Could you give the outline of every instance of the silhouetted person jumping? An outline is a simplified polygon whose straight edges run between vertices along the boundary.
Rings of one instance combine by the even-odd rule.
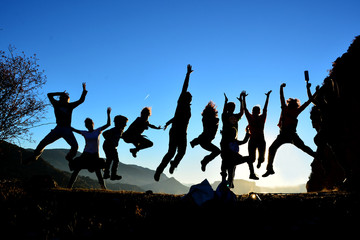
[[[226,179],[226,175],[222,173],[222,182],[227,181],[229,187],[234,189],[233,179],[234,181],[236,166],[240,164],[247,163],[249,167],[250,173],[250,179],[256,180],[260,179],[256,175],[254,171],[253,165],[250,158],[247,156],[242,156],[239,152],[239,145],[242,145],[248,142],[250,136],[248,126],[246,129],[246,135],[242,141],[237,140],[237,129],[233,126],[229,133],[229,141],[228,146],[224,147],[222,151],[223,156],[227,156],[222,158],[221,171],[227,173],[227,180]]]
[[[232,182],[231,178],[234,179],[236,167],[237,164],[234,164],[234,158],[235,154],[230,150],[229,146],[233,145],[234,141],[237,141],[238,123],[244,113],[243,100],[243,96],[247,93],[244,91],[242,91],[239,98],[237,98],[240,102],[240,112],[235,114],[234,115],[235,107],[235,102],[228,102],[228,98],[224,92],[225,100],[223,112],[221,115],[221,119],[223,126],[221,133],[222,135],[220,144],[221,150],[221,156],[222,162],[221,173],[220,173],[223,180],[225,180],[228,175],[228,179]],[[255,175],[253,169],[252,164],[249,164],[250,174],[250,178],[256,180],[260,179]],[[232,183],[229,183],[230,188],[232,185]]]
[[[165,126],[164,131],[168,125],[173,124],[169,132],[169,146],[168,151],[164,157],[163,157],[162,161],[156,170],[154,177],[155,181],[159,181],[161,173],[162,173],[170,161],[170,163],[170,167],[169,172],[172,174],[185,154],[187,145],[187,129],[190,117],[191,117],[191,107],[192,95],[187,90],[188,88],[190,75],[193,71],[190,63],[187,67],[187,71],[182,90],[179,98],[177,102],[177,107],[173,118],[168,121]],[[177,153],[173,161],[171,161],[177,150]]]
[[[121,115],[119,115],[114,117],[114,127],[102,133],[105,140],[103,144],[103,149],[105,153],[106,157],[106,163],[104,173],[104,179],[119,180],[123,177],[117,175],[117,170],[119,163],[119,159],[117,149],[118,144],[121,137],[128,121],[128,119]],[[110,168],[112,162],[111,172],[111,176],[110,173]]]
[[[26,160],[25,164],[31,161],[36,161],[40,156],[44,150],[46,146],[61,138],[63,138],[71,147],[69,152],[65,158],[70,162],[76,154],[78,149],[78,144],[74,135],[71,129],[72,111],[79,105],[84,102],[87,92],[86,87],[86,83],[82,83],[83,89],[82,94],[79,100],[74,102],[70,103],[70,98],[68,93],[64,92],[60,92],[48,93],[47,95],[50,101],[53,106],[57,124],[55,128],[39,143],[37,147],[34,151],[34,156]],[[54,99],[55,96],[59,96],[59,100]]]
[[[80,157],[75,158],[74,160],[70,162],[70,169],[74,170],[69,181],[68,188],[72,188],[73,185],[81,169],[87,169],[91,172],[95,172],[99,183],[102,189],[106,189],[104,181],[102,176],[101,171],[105,166],[105,161],[99,157],[99,147],[100,135],[102,131],[111,125],[110,112],[111,114],[111,108],[107,108],[107,123],[103,126],[94,130],[94,122],[89,118],[85,118],[85,126],[88,131],[83,131],[72,128],[73,131],[77,133],[82,135],[85,139],[85,147],[83,152]]]
[[[219,121],[218,112],[214,103],[211,100],[206,106],[202,113],[203,132],[196,138],[190,142],[191,147],[196,147],[194,146],[199,145],[206,150],[211,152],[209,155],[205,156],[201,162],[201,167],[202,171],[206,171],[206,165],[216,157],[220,154],[220,150],[218,147],[211,143],[215,136],[218,129]]]
[[[150,124],[148,120],[151,115],[151,108],[149,107],[144,107],[141,112],[141,116],[136,119],[128,128],[123,134],[122,138],[126,143],[130,143],[134,144],[135,148],[130,149],[131,154],[132,152],[133,157],[137,157],[137,152],[143,149],[148,148],[153,146],[153,142],[146,138],[147,137],[141,134],[150,127],[150,128],[157,129],[161,129],[161,125],[157,127],[151,124]]]
[[[282,111],[278,125],[280,129],[280,133],[272,144],[269,149],[268,158],[267,170],[263,177],[266,177],[275,173],[273,169],[273,164],[276,152],[278,148],[282,145],[286,143],[291,143],[303,151],[314,157],[315,157],[315,152],[309,147],[305,145],[296,132],[296,129],[298,122],[297,116],[311,103],[311,98],[302,105],[300,105],[300,101],[297,99],[290,98],[285,102],[284,94],[282,89],[287,86],[284,82],[280,87],[280,98]]]
[[[256,157],[256,151],[257,149],[259,154],[257,168],[259,168],[264,161],[265,156],[266,144],[264,136],[264,129],[267,113],[267,109],[270,93],[273,91],[270,91],[266,93],[265,92],[266,98],[262,114],[260,114],[260,106],[254,106],[250,114],[246,106],[246,95],[244,95],[243,102],[245,113],[248,123],[250,134],[250,139],[248,145],[249,158],[254,164]]]

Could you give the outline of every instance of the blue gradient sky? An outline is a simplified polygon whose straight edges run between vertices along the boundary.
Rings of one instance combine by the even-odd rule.
[[[303,71],[308,70],[314,87],[326,77],[333,61],[344,53],[356,35],[360,35],[360,0],[321,1],[307,0],[295,1],[264,1],[260,0],[246,1],[211,0],[205,1],[170,0],[88,1],[32,1],[2,0],[0,11],[0,49],[5,50],[10,44],[29,55],[36,53],[47,76],[47,83],[43,90],[45,98],[47,92],[68,91],[73,102],[81,96],[81,83],[86,81],[88,90],[87,100],[74,111],[72,125],[79,129],[85,129],[83,120],[90,116],[98,127],[106,123],[106,107],[113,107],[112,117],[118,114],[128,116],[130,124],[145,106],[151,106],[153,111],[150,122],[155,125],[163,125],[173,116],[188,64],[192,64],[195,72],[191,76],[189,90],[193,94],[192,115],[188,130],[188,141],[202,132],[201,113],[208,100],[214,100],[221,115],[225,92],[231,101],[235,101],[243,89],[249,93],[247,100],[249,108],[257,104],[263,106],[265,99],[264,93],[272,89],[265,131],[268,148],[278,133],[277,123],[280,115],[279,85],[286,81],[285,97],[297,97],[303,102],[307,100]],[[279,149],[275,162],[275,175],[258,181],[258,185],[275,186],[305,183],[310,172],[311,158],[290,144]],[[221,161],[219,157],[209,164],[206,174],[200,170],[200,161],[207,152],[198,147],[192,149],[189,144],[187,153],[174,174],[177,179],[185,183],[197,183],[208,177],[209,182],[222,179],[219,174]],[[119,148],[119,157],[122,162],[155,169],[166,152],[168,144],[168,131],[150,129],[144,133],[154,142],[154,147],[140,152],[135,160],[128,151],[132,146],[121,141]],[[313,138],[315,134],[309,118],[310,106],[299,118],[298,133],[305,143],[315,149]],[[56,124],[51,124],[32,129],[34,143],[22,142],[21,146],[35,148],[38,143]],[[236,178],[248,179],[248,167],[244,165],[237,167]],[[50,106],[43,123],[56,123]],[[239,138],[243,137],[247,122],[244,117],[239,123]],[[69,148],[64,140],[59,140],[48,148]],[[77,136],[81,152],[85,142],[81,136]],[[247,156],[247,146],[242,146],[240,152]],[[265,172],[265,166],[255,172],[260,176]],[[219,132],[213,143],[219,146],[220,138]]]

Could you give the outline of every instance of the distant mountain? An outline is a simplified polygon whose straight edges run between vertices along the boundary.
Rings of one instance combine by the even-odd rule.
[[[114,181],[106,180],[106,184],[108,188],[115,190],[119,190],[118,184],[126,184],[139,187],[137,191],[142,191],[151,190],[154,192],[174,194],[178,194],[187,193],[189,188],[185,186],[178,181],[174,178],[169,178],[164,174],[161,175],[161,182],[155,182],[154,177],[155,171],[150,169],[135,165],[130,165],[119,162],[118,173],[123,178],[119,181]],[[69,169],[68,162],[64,159],[69,150],[67,149],[45,149],[42,155],[42,158],[56,168],[69,173]],[[93,179],[97,179],[96,178],[95,174],[84,170],[78,175],[86,176]],[[77,155],[80,155],[79,151]]]

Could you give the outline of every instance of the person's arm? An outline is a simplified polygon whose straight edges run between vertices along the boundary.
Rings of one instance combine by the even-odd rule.
[[[266,114],[267,113],[267,109],[269,100],[269,97],[272,91],[271,89],[270,92],[269,90],[266,94],[265,92],[266,98],[266,99],[263,110],[263,114]]]
[[[238,141],[238,145],[241,145],[247,143],[250,137],[250,131],[248,126],[246,129],[246,134],[243,140],[242,141]]]
[[[107,109],[107,123],[103,126],[101,127],[101,131],[102,131],[107,128],[111,125],[111,116],[110,118],[111,109],[109,106]]]
[[[66,95],[66,91],[63,92],[58,92],[48,93],[47,95],[52,105],[53,104],[58,101],[53,98],[56,96]]]
[[[246,94],[246,91],[242,91],[239,98],[237,98],[240,102],[240,112],[237,114],[239,118],[240,119],[244,113],[244,104],[243,102],[245,101],[243,101],[248,94]]]
[[[300,106],[298,110],[299,110],[299,115],[312,101],[313,100],[309,99],[307,101]]]
[[[285,99],[284,94],[283,88],[287,86],[286,85],[285,83],[282,83],[280,87],[280,100],[282,109],[284,107],[286,107]]]
[[[242,97],[242,101],[243,107],[245,114],[245,115],[247,118],[248,120],[250,116],[251,116],[247,108],[246,103],[246,98],[247,94],[243,94]]]
[[[226,112],[226,108],[228,101],[228,99],[225,93],[224,92],[225,101],[224,102],[223,113]]]
[[[192,67],[189,63],[187,66],[187,71],[183,86],[181,94],[182,95],[186,93],[188,88],[189,82],[190,74],[193,72]]]
[[[156,125],[149,124],[148,126],[153,129],[161,129],[161,128],[160,124],[159,126],[154,126]]]
[[[165,131],[168,126],[169,125],[173,123],[173,119],[175,118],[170,119],[165,125],[164,128]]]
[[[79,130],[72,127],[71,126],[71,130],[76,133],[81,134],[82,134],[82,131]]]
[[[82,94],[79,100],[72,103],[73,107],[74,108],[81,104],[85,101],[85,97],[86,97],[88,91],[86,89],[86,84],[85,82],[83,83],[82,84],[83,89]]]

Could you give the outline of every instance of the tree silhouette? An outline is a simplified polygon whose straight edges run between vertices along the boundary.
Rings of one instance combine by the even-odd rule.
[[[27,57],[23,51],[21,54],[16,54],[16,48],[9,45],[7,56],[5,52],[0,50],[0,114],[0,141],[12,141],[21,139],[26,140],[31,140],[30,136],[28,133],[30,128],[32,127],[43,118],[46,104],[43,100],[39,91],[46,82],[46,76],[44,75],[44,71],[39,70],[38,60],[35,53],[33,56]]]

